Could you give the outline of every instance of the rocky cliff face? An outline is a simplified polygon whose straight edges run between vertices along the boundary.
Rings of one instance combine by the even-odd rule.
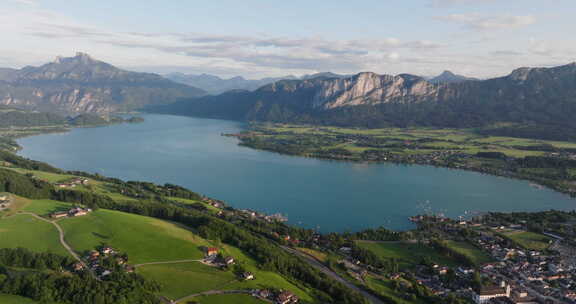
[[[319,78],[304,80],[283,80],[265,86],[253,92],[234,92],[177,103],[156,110],[164,113],[183,114],[238,119],[374,127],[420,125],[446,127],[475,127],[497,122],[509,122],[551,124],[561,124],[576,128],[576,120],[572,119],[576,112],[576,63],[552,68],[519,68],[507,76],[487,80],[467,81],[449,83],[432,83],[421,77],[405,74],[393,76],[363,73],[343,78]]]
[[[175,101],[180,98],[189,98],[202,95],[204,91],[188,86],[175,83],[155,74],[130,72],[115,67],[111,65],[94,59],[83,53],[79,53],[74,57],[64,58],[59,56],[55,61],[39,67],[28,67],[18,70],[4,69],[0,70],[0,104],[8,105],[42,111],[73,113],[85,112],[104,113],[133,110],[151,104],[167,104]]]
[[[341,107],[364,105],[376,105],[382,103],[416,101],[424,99],[436,98],[440,89],[443,86],[433,84],[420,77],[412,75],[404,74],[396,76],[386,75],[380,75],[369,72],[364,72],[351,77],[344,78],[316,79],[306,80],[295,82],[277,82],[261,89],[261,92],[272,92],[276,94],[293,94],[308,90],[313,90],[313,95],[311,100],[301,102],[310,102],[313,108],[330,110]]]

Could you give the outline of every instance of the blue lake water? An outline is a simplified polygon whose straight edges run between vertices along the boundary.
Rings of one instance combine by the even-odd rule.
[[[152,114],[143,115],[145,123],[115,125],[106,127],[75,129],[67,133],[42,135],[20,139],[19,143],[24,147],[20,154],[26,157],[47,162],[62,169],[86,171],[123,179],[179,184],[197,192],[223,200],[237,208],[249,208],[268,213],[281,213],[287,215],[290,223],[324,231],[355,231],[365,228],[383,226],[394,229],[405,229],[413,227],[407,217],[429,211],[443,213],[454,218],[469,212],[494,211],[529,211],[555,209],[564,210],[576,208],[576,200],[550,190],[531,187],[529,182],[484,175],[478,173],[423,166],[410,166],[387,164],[367,164],[330,161],[288,156],[238,146],[236,138],[224,137],[220,133],[235,133],[245,126],[240,122]]]

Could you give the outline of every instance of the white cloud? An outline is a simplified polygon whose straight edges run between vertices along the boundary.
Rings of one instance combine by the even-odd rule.
[[[515,16],[510,15],[498,16],[488,16],[474,13],[472,14],[453,14],[445,16],[436,17],[437,19],[460,24],[469,29],[485,31],[488,30],[512,29],[524,27],[536,23],[536,19],[533,15]]]

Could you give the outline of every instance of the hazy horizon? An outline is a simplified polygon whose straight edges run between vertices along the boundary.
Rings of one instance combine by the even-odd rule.
[[[225,78],[240,76],[250,79],[291,75],[298,76],[328,71],[341,74],[355,74],[364,70],[386,75],[407,73],[428,76],[438,75],[445,70],[470,77],[489,78],[506,75],[518,67],[546,67],[567,64],[576,60],[576,40],[566,37],[566,29],[576,26],[570,13],[576,9],[574,1],[558,0],[550,2],[535,0],[419,0],[403,3],[367,0],[351,2],[333,1],[329,3],[294,1],[288,3],[251,0],[240,2],[225,0],[203,3],[183,1],[148,1],[144,3],[131,0],[119,2],[104,1],[94,2],[54,0],[5,0],[0,5],[0,27],[4,34],[4,42],[0,47],[0,67],[20,68],[27,65],[39,65],[51,61],[58,55],[71,56],[78,51],[86,52],[98,59],[128,70],[165,74],[175,72],[190,74],[210,74]]]

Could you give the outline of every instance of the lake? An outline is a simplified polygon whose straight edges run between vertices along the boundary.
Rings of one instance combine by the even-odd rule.
[[[79,128],[67,133],[42,135],[20,139],[23,149],[19,155],[46,162],[63,169],[86,171],[123,179],[178,184],[200,193],[223,200],[235,208],[248,208],[268,213],[281,213],[288,216],[290,223],[327,232],[357,231],[366,228],[381,226],[393,229],[407,229],[413,227],[407,217],[426,212],[441,212],[454,218],[466,213],[488,211],[532,211],[553,209],[572,210],[576,205],[576,201],[565,195],[546,189],[540,189],[530,186],[529,182],[484,175],[478,173],[416,165],[370,164],[339,162],[288,156],[238,146],[235,138],[221,136],[221,133],[236,133],[246,126],[239,122],[164,115],[146,114],[144,124],[125,124],[96,128]]]

